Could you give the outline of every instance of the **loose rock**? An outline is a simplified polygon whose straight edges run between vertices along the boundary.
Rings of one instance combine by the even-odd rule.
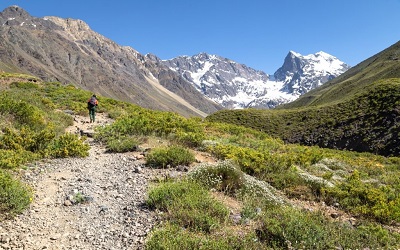
[[[99,143],[95,142],[92,138],[87,138],[88,142],[91,146],[89,156],[85,158],[76,158],[56,159],[35,165],[27,169],[24,175],[25,181],[35,189],[35,198],[31,208],[13,219],[0,222],[0,249],[144,249],[145,236],[153,227],[157,221],[156,214],[140,204],[145,204],[146,192],[149,181],[161,174],[163,170],[147,168],[139,161],[126,154],[105,153],[106,149]],[[90,124],[85,122],[86,117],[75,116],[76,124],[80,131],[89,131]],[[106,124],[105,118],[97,120],[96,125]],[[71,126],[71,132],[77,131],[77,127]]]

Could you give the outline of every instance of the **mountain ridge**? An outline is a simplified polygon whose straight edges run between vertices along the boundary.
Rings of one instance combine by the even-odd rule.
[[[191,56],[181,56],[171,59],[162,61],[172,70],[175,71],[188,81],[191,82],[196,89],[212,100],[219,103],[226,108],[230,109],[235,108],[246,108],[250,107],[259,108],[273,108],[281,104],[292,101],[310,90],[319,86],[343,73],[350,67],[335,57],[323,52],[318,52],[315,54],[304,56],[291,50],[286,57],[282,66],[274,73],[273,77],[263,71],[257,70],[223,57],[215,55],[210,55],[204,52]]]
[[[162,60],[155,55],[143,55],[131,47],[121,46],[104,36],[94,31],[83,20],[50,16],[39,18],[30,16],[28,12],[17,6],[12,6],[0,13],[1,29],[0,69],[9,72],[27,73],[48,81],[58,81],[64,84],[70,84],[109,97],[134,103],[147,108],[177,112],[186,116],[205,116],[223,108],[273,108],[281,104],[293,101],[301,95],[335,77],[342,72],[317,71],[318,57],[337,62],[338,59],[322,52],[316,53],[314,57],[304,56],[292,51],[288,54],[282,67],[272,76],[264,72],[216,55],[209,55],[204,52],[191,57],[185,56],[170,60]]]
[[[185,116],[204,116],[222,108],[213,102],[196,93],[191,85],[182,79],[171,82],[167,87],[164,80],[159,79],[156,71],[151,72],[156,66],[150,61],[144,63],[142,55],[131,47],[121,46],[94,31],[82,20],[68,19],[48,16],[43,18],[32,17],[24,10],[17,6],[6,8],[0,15],[0,35],[0,58],[2,62],[0,69],[6,72],[13,72],[30,74],[47,81],[58,81],[64,84],[72,84],[78,87],[109,97],[134,103],[147,108],[177,112]],[[174,84],[179,84],[182,91],[179,98],[171,90]],[[165,73],[169,69],[162,69]]]
[[[309,92],[295,101],[278,107],[273,110],[227,110],[219,111],[207,117],[209,121],[226,122],[253,128],[280,138],[288,143],[297,143],[302,145],[323,147],[335,149],[362,152],[367,152],[387,156],[400,156],[400,142],[399,138],[400,130],[399,112],[400,108],[400,64],[398,60],[400,53],[400,42],[397,43],[377,54],[372,56],[326,84]]]
[[[343,74],[317,89],[314,89],[300,98],[291,103],[286,104],[279,108],[295,108],[305,106],[311,106],[322,105],[327,102],[332,103],[338,102],[344,96],[351,95],[367,86],[372,82],[380,79],[391,78],[400,78],[400,68],[398,63],[400,52],[400,40],[398,42],[378,53],[370,57],[353,67]]]

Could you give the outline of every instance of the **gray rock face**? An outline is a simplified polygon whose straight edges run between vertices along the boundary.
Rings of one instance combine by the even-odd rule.
[[[350,66],[340,61],[335,57],[323,52],[319,52],[313,55],[303,56],[291,50],[286,57],[282,66],[274,74],[275,79],[284,83],[282,91],[298,95],[302,95],[336,77],[348,70]]]
[[[278,105],[292,101],[310,90],[319,86],[346,71],[350,67],[337,59],[323,52],[319,52],[313,55],[303,56],[297,53],[291,51],[285,59],[282,67],[276,71],[273,77],[261,71],[256,70],[228,59],[213,55],[202,53],[191,57],[187,56],[183,56],[168,60],[163,61],[170,69],[176,71],[184,78],[193,84],[195,88],[209,98],[219,103],[226,108],[244,108],[248,107],[265,108],[273,108]]]
[[[273,77],[263,72],[218,56],[202,53],[191,57],[185,56],[163,61],[153,55],[142,55],[132,48],[121,46],[92,30],[84,21],[54,17],[35,18],[18,6],[11,6],[0,13],[0,59],[2,63],[0,70],[32,74],[46,81],[56,81],[69,84],[112,98],[134,103],[147,108],[172,111],[188,116],[205,116],[222,108],[243,108],[247,107],[272,108],[280,104],[292,101],[301,95],[346,71],[350,67],[334,57],[322,52],[306,56],[290,51],[282,67],[276,71]]]
[[[170,81],[153,70],[158,67],[150,60],[144,60],[143,56],[132,48],[120,46],[109,39],[91,30],[85,22],[78,20],[53,17],[36,18],[31,16],[19,6],[12,6],[0,13],[0,59],[3,64],[0,69],[8,72],[13,71],[31,74],[47,81],[58,81],[62,83],[69,84],[109,97],[134,103],[147,108],[172,111],[188,116],[195,115],[200,117],[217,110],[222,107],[201,95],[195,95],[196,91],[191,84],[181,79],[177,81]],[[167,69],[162,69],[170,75],[176,74]],[[179,79],[181,76],[174,76],[169,78]],[[179,93],[172,92],[179,87]]]
[[[236,107],[239,101],[226,97],[234,97],[243,93],[247,95],[252,95],[255,97],[264,95],[258,91],[257,86],[255,86],[249,82],[266,83],[269,79],[269,75],[261,71],[256,70],[246,66],[246,65],[237,63],[231,60],[214,55],[209,55],[205,53],[202,53],[191,57],[184,56],[164,61],[165,65],[177,72],[183,77],[194,85],[198,91],[199,91],[209,98],[221,104],[226,108],[232,108]]]

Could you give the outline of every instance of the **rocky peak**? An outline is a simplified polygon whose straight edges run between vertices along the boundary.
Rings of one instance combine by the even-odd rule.
[[[28,12],[18,6],[14,5],[7,8],[3,10],[4,11],[0,13],[0,20],[2,25],[12,26],[16,25],[20,25],[28,21],[28,22],[32,20],[32,18],[29,14]]]
[[[343,73],[351,67],[331,55],[322,51],[312,54],[304,56],[291,50],[286,57],[282,66],[274,74],[275,79],[284,83],[282,91],[297,95],[302,95],[310,90],[319,86]]]
[[[89,31],[90,29],[89,25],[83,21],[82,20],[69,18],[65,19],[57,17],[52,16],[48,16],[43,18],[46,20],[49,20],[53,22],[66,30],[73,31],[71,32],[76,32]]]
[[[16,27],[14,26],[22,27],[28,29],[50,29],[55,30],[60,29],[56,24],[45,19],[33,17],[27,12],[19,6],[13,5],[3,10],[0,14],[0,24],[3,26]]]
[[[32,18],[30,15],[28,15],[30,14],[20,7],[16,5],[14,5],[2,10],[4,11],[0,13],[0,17],[4,19],[13,19],[24,20]]]
[[[243,108],[247,107],[268,108],[272,108],[280,104],[292,101],[301,95],[346,71],[349,67],[335,57],[321,51],[312,55],[304,56],[291,50],[287,55],[281,68],[276,71],[273,78],[263,72],[247,67],[247,66],[219,56],[202,53],[192,56],[183,56],[168,60],[163,61],[169,68],[178,73],[184,78],[195,86],[199,91],[212,100],[221,104],[226,108]]]
[[[162,60],[155,55],[150,53],[149,53],[145,55],[145,58],[152,61],[157,62],[157,63],[161,61]]]
[[[301,60],[301,55],[293,51],[290,51],[285,58],[282,67],[277,70],[274,74],[275,79],[279,81],[285,81],[288,77],[292,77],[295,73],[301,72],[304,65],[305,64],[303,60]]]
[[[243,64],[238,63],[226,58],[205,53],[201,53],[190,57],[186,55],[169,60],[164,60],[165,65],[174,71],[179,73],[182,77],[193,84],[197,90],[212,100],[219,103],[228,108],[244,107],[248,102],[248,95],[253,95],[250,93],[255,93],[255,95],[262,95],[263,90],[261,86],[264,82],[268,81],[269,76],[263,72],[250,68]]]

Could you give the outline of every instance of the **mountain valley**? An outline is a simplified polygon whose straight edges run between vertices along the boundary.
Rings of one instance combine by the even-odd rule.
[[[11,6],[0,14],[0,249],[241,249],[400,249],[400,53],[400,41],[350,68],[347,64],[324,52],[304,56],[294,51],[289,52],[280,68],[272,76],[220,56],[203,53],[163,60],[152,54],[142,55],[133,48],[121,46],[92,30],[83,21],[56,17],[35,18],[18,6]],[[95,92],[99,98],[96,123],[89,123],[86,101]]]
[[[143,55],[131,47],[121,46],[94,31],[83,21],[50,16],[41,18],[33,17],[19,6],[11,6],[0,13],[0,44],[1,48],[0,55],[1,64],[0,69],[5,72],[30,74],[46,81],[57,81],[63,84],[68,84],[109,97],[137,104],[143,107],[177,112],[185,116],[205,116],[223,108],[232,109],[249,107],[267,109],[295,100],[301,95],[336,77],[347,70],[349,66],[334,57],[323,52],[319,52],[313,55],[304,56],[291,51],[286,57],[283,65],[273,76],[219,56],[202,53],[191,57],[183,56],[168,60],[161,60],[155,55]]]

